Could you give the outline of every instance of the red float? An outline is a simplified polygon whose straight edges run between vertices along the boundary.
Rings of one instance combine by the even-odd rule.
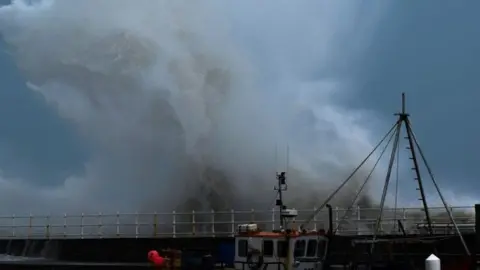
[[[152,250],[148,252],[148,256],[147,256],[149,261],[151,262],[156,266],[164,266],[165,262],[165,259],[161,256],[159,254],[156,250]]]

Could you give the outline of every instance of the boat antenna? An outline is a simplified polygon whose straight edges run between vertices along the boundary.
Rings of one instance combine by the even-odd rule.
[[[276,143],[275,146],[275,150],[274,159],[275,157],[274,171],[277,172],[278,168],[278,143]]]
[[[285,171],[287,174],[289,170],[289,166],[290,158],[289,160],[290,152],[289,144],[287,144],[286,155],[286,166]]]

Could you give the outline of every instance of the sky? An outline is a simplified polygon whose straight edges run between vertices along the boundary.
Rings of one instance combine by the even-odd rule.
[[[468,206],[478,201],[477,165],[480,127],[476,123],[477,103],[480,99],[478,68],[480,49],[480,19],[475,13],[480,4],[474,1],[370,1],[342,2],[324,1],[314,4],[300,1],[296,6],[284,1],[270,1],[227,4],[213,1],[196,11],[187,4],[157,6],[145,0],[134,7],[126,1],[84,1],[80,4],[65,0],[62,5],[49,0],[45,7],[6,9],[10,1],[0,0],[5,7],[0,10],[0,49],[0,103],[0,165],[5,192],[18,194],[1,200],[0,212],[25,211],[95,210],[95,205],[108,209],[145,208],[145,203],[157,200],[157,196],[166,198],[173,192],[185,195],[198,192],[195,177],[183,172],[192,170],[191,156],[199,170],[213,167],[234,180],[232,185],[241,193],[247,193],[247,185],[262,183],[262,188],[270,187],[261,170],[275,162],[273,140],[284,146],[290,144],[291,167],[310,185],[318,186],[313,178],[320,178],[322,192],[329,192],[356,166],[395,121],[393,114],[399,110],[401,91],[407,94],[407,106],[417,138],[450,204]],[[135,30],[134,35],[148,37],[144,43],[130,43],[123,52],[141,62],[115,64],[105,48],[124,43],[123,37],[97,42],[96,38],[109,35],[116,28]],[[407,159],[402,165],[401,193],[407,201],[418,196]],[[180,71],[171,71],[171,65],[149,62],[185,59],[183,50],[206,58],[197,63],[177,61]],[[196,72],[210,73],[218,78],[210,90],[197,86]],[[169,33],[178,25],[198,39],[193,47],[176,34]],[[205,92],[197,96],[177,96],[174,88]],[[383,179],[379,176],[370,191],[378,197]],[[168,121],[172,106],[183,129]],[[100,13],[113,9],[124,15],[102,17]],[[172,182],[151,180],[157,178],[176,178]],[[154,14],[140,15],[150,7]],[[194,142],[208,147],[199,151]],[[185,137],[185,145],[176,141],[178,137]],[[192,154],[172,154],[180,149]],[[222,102],[212,103],[220,96],[226,96]],[[182,185],[196,186],[187,192]],[[429,185],[428,194],[436,193]],[[96,75],[109,73],[104,79]]]

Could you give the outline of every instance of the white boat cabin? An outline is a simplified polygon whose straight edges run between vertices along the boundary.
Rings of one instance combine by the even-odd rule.
[[[324,260],[326,255],[328,239],[325,235],[324,231],[299,232],[294,230],[288,232],[284,231],[263,232],[259,230],[256,224],[246,224],[238,226],[238,230],[235,239],[235,269],[240,270],[246,269],[285,270],[297,269],[300,270],[322,270]]]

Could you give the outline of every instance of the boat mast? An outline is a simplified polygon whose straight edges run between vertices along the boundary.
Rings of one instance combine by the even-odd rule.
[[[402,109],[400,113],[395,113],[398,117],[398,125],[400,130],[403,123],[406,129],[406,138],[408,141],[408,145],[407,149],[410,150],[411,155],[410,159],[411,159],[413,163],[413,169],[415,173],[415,179],[417,182],[418,186],[417,190],[420,192],[420,196],[419,200],[422,201],[424,211],[426,220],[427,221],[428,231],[430,235],[433,235],[433,232],[431,219],[422,180],[417,157],[415,149],[415,143],[412,130],[409,119],[409,115],[406,111],[405,94],[406,93],[402,93]]]
[[[279,210],[280,222],[280,229],[284,229],[286,220],[282,213],[286,210],[286,206],[283,203],[283,191],[287,191],[288,187],[286,183],[286,172],[282,172],[278,173],[278,171],[276,175],[277,181],[277,186],[273,189],[277,191],[277,195],[276,206],[278,206]]]
[[[434,186],[436,191],[440,198],[447,213],[451,223],[459,237],[464,249],[466,256],[471,254],[460,231],[453,217],[453,215],[439,187],[430,167],[413,131],[408,112],[406,114],[405,94],[402,92],[402,103],[401,112],[394,114],[399,117],[396,122],[368,155],[340,185],[321,205],[300,227],[303,228],[310,223],[313,219],[330,201],[353,177],[381,145],[389,138],[383,150],[373,168],[365,180],[364,185],[369,179],[372,173],[389,144],[393,141],[392,149],[380,203],[380,211],[376,222],[371,249],[371,253],[373,253],[374,244],[380,229],[383,216],[384,207],[392,170],[393,164],[396,158],[399,145],[399,138],[402,130],[402,126],[405,126],[406,132],[405,138],[408,140],[408,146],[407,148],[410,152],[413,165],[412,169],[415,173],[415,179],[417,182],[420,193],[420,199],[422,202],[429,234],[433,234],[432,224],[421,175],[419,167],[419,161],[423,163]],[[362,187],[356,195],[350,208],[350,210],[363,188],[363,184]],[[349,210],[341,220],[346,218]],[[418,152],[420,160],[416,157]]]

